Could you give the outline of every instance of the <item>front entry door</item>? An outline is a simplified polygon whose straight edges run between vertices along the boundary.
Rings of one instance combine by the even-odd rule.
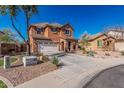
[[[72,42],[68,41],[68,49],[70,52],[71,48],[71,43]]]

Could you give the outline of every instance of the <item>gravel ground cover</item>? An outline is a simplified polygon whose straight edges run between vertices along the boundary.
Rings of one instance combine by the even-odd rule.
[[[20,62],[15,62],[17,63],[12,64],[11,68],[7,69],[0,68],[0,76],[2,76],[8,79],[13,85],[14,86],[16,86],[32,79],[39,76],[47,73],[56,69],[58,68],[53,64],[49,62],[42,63],[36,64],[38,65],[33,65],[25,67],[22,66],[24,65]]]

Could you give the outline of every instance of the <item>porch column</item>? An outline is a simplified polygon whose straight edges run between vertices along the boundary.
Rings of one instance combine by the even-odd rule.
[[[64,43],[64,50],[65,52],[68,48],[68,42],[66,40]]]
[[[73,49],[74,51],[73,46],[75,44],[71,43],[71,49],[69,50],[73,51]]]
[[[57,43],[58,50],[61,51],[61,45],[60,41],[58,45]]]
[[[78,45],[79,44],[75,43],[75,48],[76,52],[78,49]]]

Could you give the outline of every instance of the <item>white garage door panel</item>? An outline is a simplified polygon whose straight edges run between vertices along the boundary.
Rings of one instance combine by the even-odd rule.
[[[115,50],[118,51],[124,51],[124,42],[119,42],[115,43]]]
[[[41,53],[43,53],[47,55],[56,53],[57,51],[58,53],[58,49],[57,44],[53,43],[48,43],[50,42],[46,43],[38,44],[38,51]]]
[[[47,45],[39,44],[39,51],[57,51],[58,49],[57,50],[57,45]]]

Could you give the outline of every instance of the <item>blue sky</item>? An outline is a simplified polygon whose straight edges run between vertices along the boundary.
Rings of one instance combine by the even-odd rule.
[[[92,5],[86,6],[87,5],[78,6],[70,6],[72,5],[66,6],[43,6],[43,5],[38,7],[39,12],[38,14],[33,16],[30,22],[31,24],[35,23],[46,22],[54,23],[54,22],[62,24],[70,23],[73,26],[74,30],[74,36],[75,38],[79,38],[84,31],[86,31],[91,34],[94,34],[98,32],[103,31],[103,29],[109,26],[118,25],[124,25],[124,6],[99,6]],[[20,14],[19,15],[17,18],[17,24],[19,28],[25,37],[27,38],[26,32],[26,28],[23,24],[25,23],[23,14],[24,13]],[[13,29],[11,25],[11,20],[10,22],[9,16],[0,16],[0,29],[6,28],[10,28]]]

